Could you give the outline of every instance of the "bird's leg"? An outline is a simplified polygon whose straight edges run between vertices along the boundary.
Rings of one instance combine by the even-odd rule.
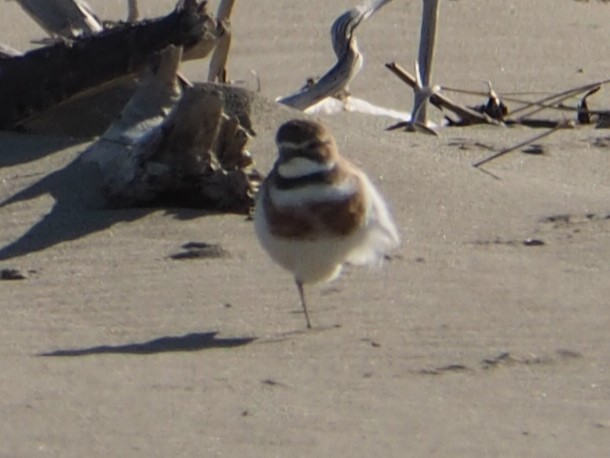
[[[301,281],[297,280],[295,280],[299,293],[301,301],[301,302],[305,316],[308,330],[309,329],[311,329],[311,325],[307,308],[304,294],[303,285]]]

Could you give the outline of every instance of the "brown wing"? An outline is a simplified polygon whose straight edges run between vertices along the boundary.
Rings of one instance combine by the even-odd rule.
[[[264,187],[262,191],[266,218],[272,234],[279,237],[305,239],[311,239],[321,234],[337,236],[343,236],[351,234],[364,224],[367,208],[367,198],[360,178],[357,174],[358,184],[357,191],[344,199],[325,202],[310,202],[299,206],[281,207],[274,206],[268,187]]]

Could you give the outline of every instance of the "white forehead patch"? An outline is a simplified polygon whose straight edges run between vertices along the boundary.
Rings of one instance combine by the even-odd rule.
[[[304,157],[296,156],[278,166],[278,172],[281,177],[289,179],[292,178],[297,178],[321,172],[325,172],[331,170],[335,165],[334,161],[328,162],[320,163]]]

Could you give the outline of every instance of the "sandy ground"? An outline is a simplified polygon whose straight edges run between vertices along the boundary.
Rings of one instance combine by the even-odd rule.
[[[98,210],[82,203],[91,186],[72,162],[92,139],[50,135],[0,134],[0,268],[17,268],[28,277],[21,281],[0,281],[0,457],[217,456],[542,457],[607,456],[610,443],[610,132],[586,127],[560,133],[541,141],[546,155],[514,153],[487,166],[501,181],[473,169],[471,163],[489,154],[478,142],[502,149],[535,134],[531,130],[483,127],[441,130],[439,138],[383,130],[391,120],[350,113],[325,118],[344,153],[367,171],[390,201],[404,244],[382,270],[350,269],[337,282],[308,290],[314,330],[306,332],[292,280],[269,261],[256,242],[251,223],[240,216],[218,216],[185,209]],[[436,79],[447,86],[478,88],[489,78],[499,92],[557,90],[609,77],[610,6],[602,3],[551,0],[498,2],[458,0],[443,2]],[[292,92],[308,76],[320,74],[333,62],[327,31],[334,17],[355,2],[281,1],[237,2],[233,23],[235,37],[229,75],[254,88],[253,69],[261,79],[263,94],[272,98]],[[357,31],[367,64],[352,87],[355,96],[398,109],[408,108],[412,97],[382,65],[393,59],[408,67],[416,55],[420,1],[394,1]],[[2,40],[23,50],[39,32],[13,2],[2,5]],[[264,172],[274,160],[273,134],[285,112],[261,115],[251,150]],[[168,257],[189,241],[221,244],[229,256],[177,262]],[[123,2],[90,1],[103,16],[119,18],[124,8]],[[145,14],[161,14],[171,9],[172,1],[141,2]],[[205,64],[190,63],[186,71],[193,79],[204,78]],[[593,108],[610,107],[610,99],[603,93],[592,100]]]

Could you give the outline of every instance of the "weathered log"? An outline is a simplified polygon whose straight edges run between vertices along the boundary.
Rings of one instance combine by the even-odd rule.
[[[98,34],[71,41],[67,41],[32,51],[20,56],[0,60],[0,128],[10,127],[32,115],[69,98],[125,76],[134,74],[144,69],[154,54],[169,45],[184,46],[187,57],[197,58],[210,54],[221,31],[212,17],[206,12],[205,5],[194,0],[186,0],[183,5],[168,15],[158,19],[130,24],[121,24]]]
[[[81,156],[81,161],[92,162],[98,165],[103,176],[111,176],[116,174],[130,152],[145,136],[149,134],[163,122],[179,101],[182,93],[176,76],[182,54],[182,48],[170,46],[159,54],[159,64],[146,72],[118,117],[103,134],[98,141],[91,145]]]
[[[143,81],[119,118],[100,139],[81,156],[82,161],[98,163],[102,178],[102,189],[109,205],[122,207],[161,204],[170,204],[242,213],[247,213],[253,205],[253,199],[261,179],[246,148],[248,134],[236,115],[225,113],[225,106],[230,103],[219,88],[211,85],[197,85],[185,88],[179,97],[176,79],[176,72],[180,59],[180,49],[170,47],[163,55],[157,72]]]
[[[108,202],[115,206],[149,205],[162,203],[240,213],[248,213],[253,206],[253,202],[261,177],[253,167],[251,156],[246,150],[247,134],[236,119],[228,117],[223,111],[222,92],[215,93],[196,87],[186,89],[176,108],[161,126],[137,144],[122,164],[118,173],[107,176],[104,189]]]

